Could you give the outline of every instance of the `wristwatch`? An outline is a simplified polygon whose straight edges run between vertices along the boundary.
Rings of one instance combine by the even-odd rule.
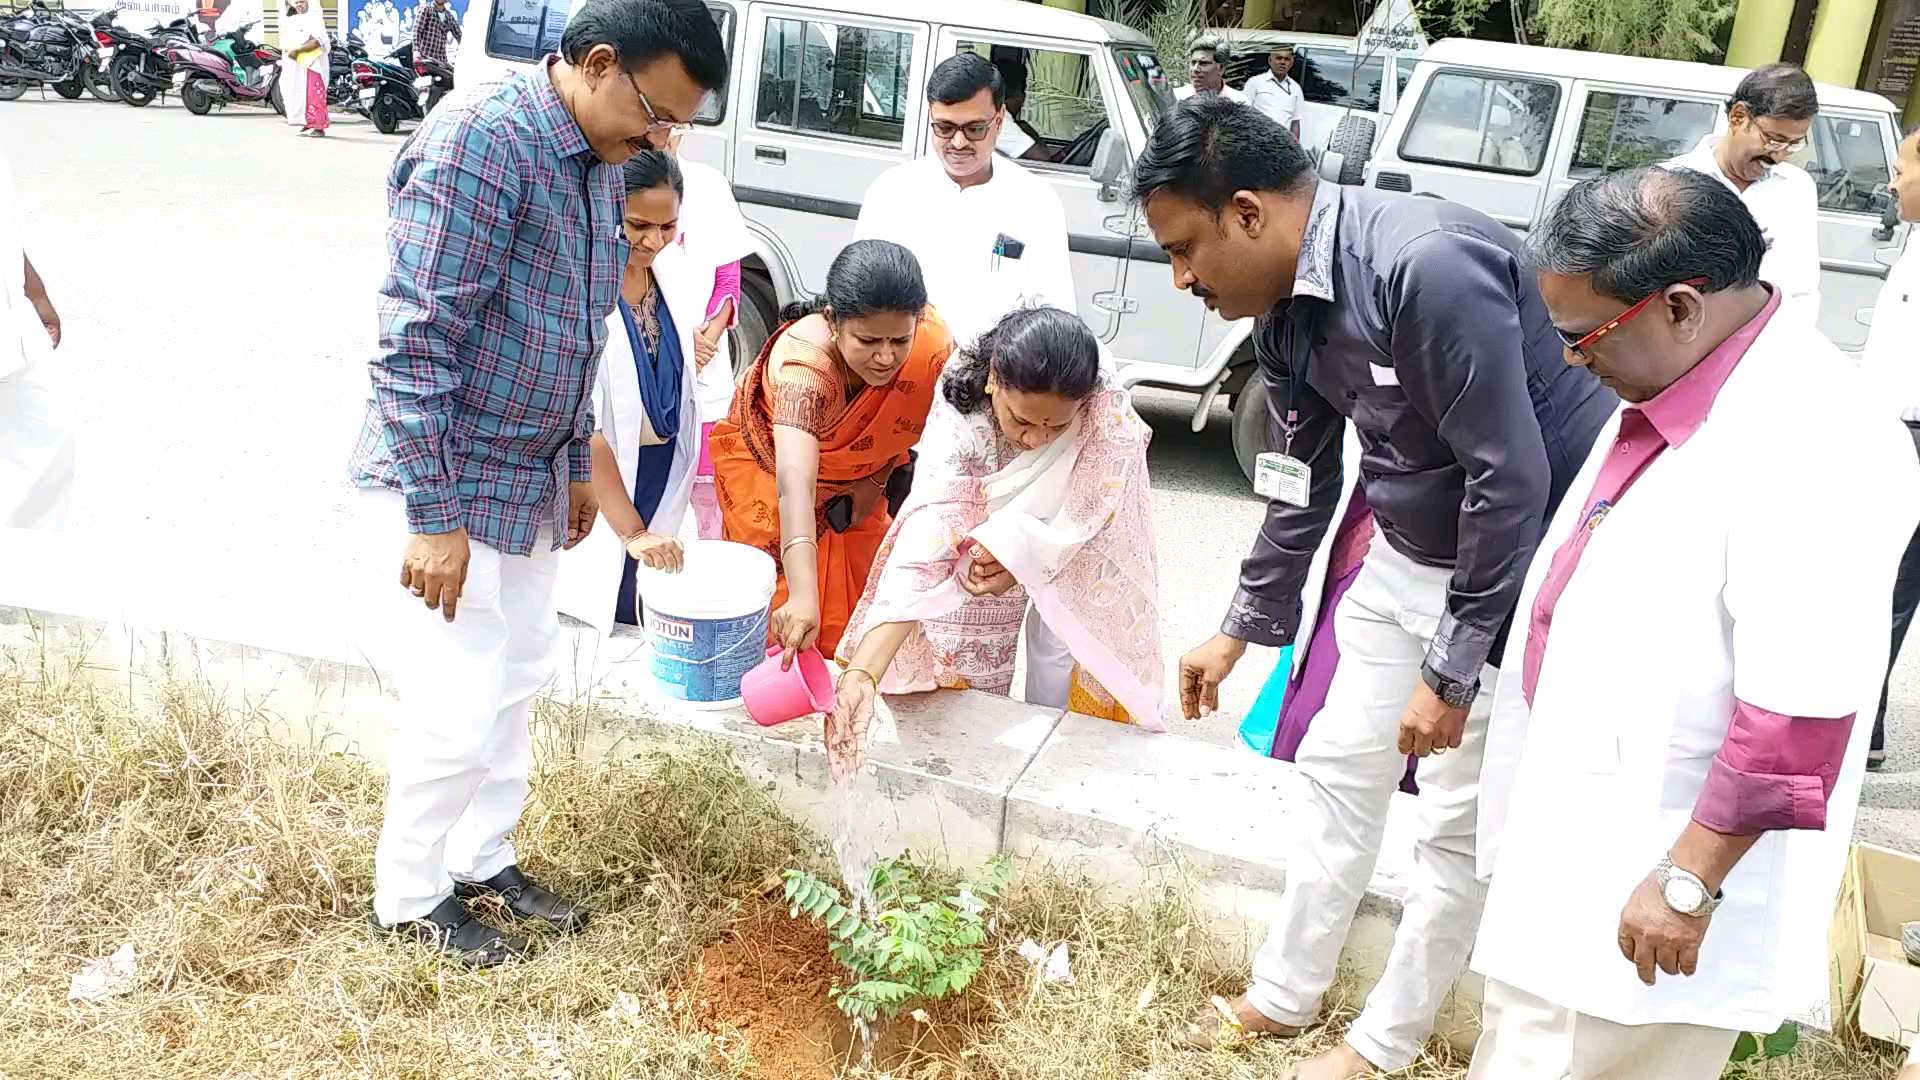
[[[1670,858],[1664,858],[1655,866],[1654,877],[1661,890],[1664,901],[1675,912],[1686,916],[1703,918],[1711,914],[1723,902],[1724,894],[1710,894],[1705,884],[1699,877],[1674,865]]]
[[[1421,671],[1422,678],[1426,685],[1447,705],[1454,708],[1467,708],[1474,702],[1480,688],[1478,680],[1463,682],[1450,679],[1435,671],[1431,666],[1423,665]]]

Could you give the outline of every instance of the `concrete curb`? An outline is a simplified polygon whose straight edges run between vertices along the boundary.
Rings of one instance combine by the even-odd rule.
[[[881,851],[909,849],[955,865],[973,865],[1001,851],[1131,892],[1172,872],[1191,883],[1196,903],[1231,949],[1246,957],[1258,946],[1285,883],[1285,805],[1296,776],[1290,766],[1229,749],[965,690],[889,699],[891,716],[876,717],[870,787],[858,785],[851,806],[834,797],[817,722],[760,728],[739,709],[701,711],[652,693],[642,640],[627,632],[607,639],[584,627],[569,629],[550,698],[564,705],[587,705],[589,745],[616,754],[639,718],[712,736],[728,746],[744,772],[770,790],[785,811],[823,837],[836,837],[851,814]],[[73,659],[125,686],[134,704],[165,674],[198,678],[239,705],[271,713],[290,737],[327,741],[380,761],[399,704],[388,683],[367,664],[259,647],[85,614],[0,606],[0,652]],[[1383,968],[1400,912],[1402,872],[1412,859],[1406,805],[1392,814],[1379,869],[1355,921],[1343,961],[1368,987]],[[1470,1046],[1479,998],[1477,978],[1463,978],[1440,1028]]]

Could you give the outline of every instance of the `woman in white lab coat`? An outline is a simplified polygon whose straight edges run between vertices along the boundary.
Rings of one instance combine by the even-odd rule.
[[[699,455],[691,500],[700,537],[719,538],[722,527],[715,490],[713,463],[706,446],[714,425],[725,418],[731,406],[736,383],[727,332],[737,323],[741,300],[741,261],[753,252],[755,244],[732,192],[731,183],[720,170],[681,155],[683,136],[674,138],[671,147],[684,177],[685,195],[681,204],[680,235],[675,243],[692,269],[708,276],[711,288],[703,317],[695,331],[693,369],[698,377],[695,393],[700,422]]]
[[[625,166],[627,189],[624,225],[631,247],[619,305],[609,320],[608,339],[594,390],[593,478],[602,519],[582,542],[562,559],[558,589],[558,609],[607,633],[618,623],[637,624],[641,607],[635,584],[637,564],[677,571],[683,560],[683,540],[693,537],[689,501],[699,450],[693,338],[703,321],[711,271],[691,264],[675,246],[683,185],[680,170],[671,155],[649,149],[636,154]]]

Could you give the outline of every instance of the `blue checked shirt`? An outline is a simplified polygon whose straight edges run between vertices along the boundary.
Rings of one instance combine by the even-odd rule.
[[[567,482],[590,480],[591,389],[626,261],[621,169],[599,161],[549,81],[549,65],[481,88],[470,98],[441,105],[400,150],[389,176],[388,272],[379,293],[380,350],[370,364],[372,397],[349,467],[358,486],[393,488],[404,494],[410,531],[440,534],[464,526],[472,539],[511,555],[531,555],[540,527],[552,525],[555,548],[566,540]]]

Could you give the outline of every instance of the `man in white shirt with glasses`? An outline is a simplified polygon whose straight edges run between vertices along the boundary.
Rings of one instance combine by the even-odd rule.
[[[932,153],[884,172],[867,191],[853,239],[883,239],[905,246],[919,258],[932,305],[941,313],[959,345],[968,345],[1016,307],[1046,305],[1077,314],[1063,205],[1049,183],[1006,156],[993,151],[1008,123],[1004,76],[986,57],[965,51],[936,66],[928,81]]]
[[[1761,278],[1781,288],[1783,307],[1809,324],[1817,323],[1820,305],[1820,259],[1818,241],[1818,193],[1810,175],[1788,160],[1804,150],[1819,108],[1816,86],[1806,72],[1792,64],[1776,63],[1753,70],[1742,80],[1728,104],[1727,134],[1704,138],[1692,152],[1666,162],[1666,168],[1687,168],[1715,177],[1740,197],[1761,228],[1769,248],[1761,264]]]

